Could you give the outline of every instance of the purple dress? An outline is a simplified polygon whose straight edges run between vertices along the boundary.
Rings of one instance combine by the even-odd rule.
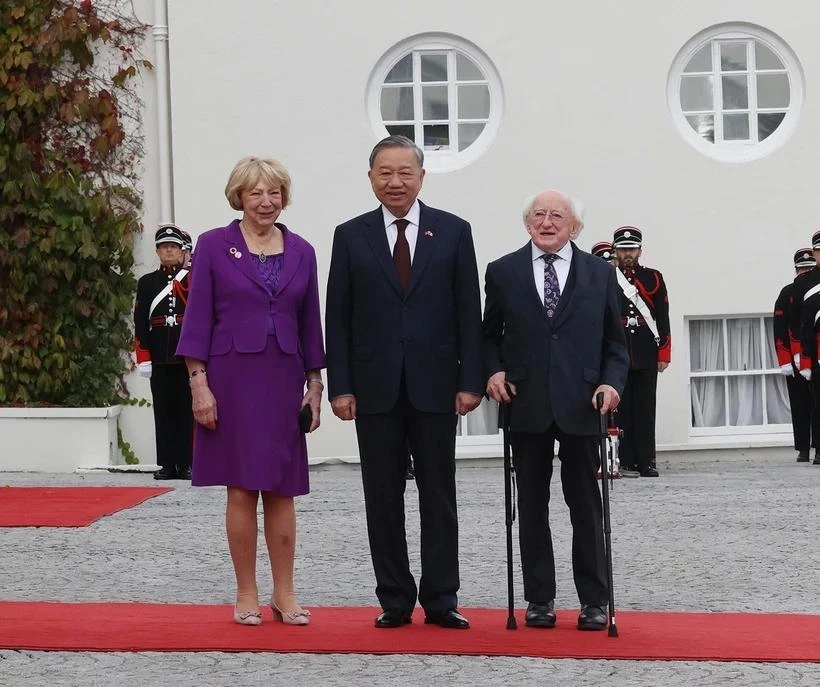
[[[315,254],[309,244],[283,226],[285,253],[268,257],[263,263],[249,252],[237,223],[207,232],[199,238],[178,354],[206,362],[208,384],[217,401],[217,427],[213,431],[196,424],[192,484],[196,486],[226,485],[293,496],[309,493],[306,441],[298,426],[298,416],[304,391],[306,370],[325,367],[321,328]]]

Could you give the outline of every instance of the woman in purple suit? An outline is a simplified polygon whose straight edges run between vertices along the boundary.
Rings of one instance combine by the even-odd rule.
[[[272,607],[275,618],[289,624],[308,625],[310,614],[296,601],[293,578],[296,526],[293,497],[309,492],[306,440],[298,419],[303,408],[311,432],[320,425],[321,371],[325,363],[319,304],[316,256],[311,245],[276,220],[290,200],[291,182],[286,169],[276,160],[247,157],[237,162],[224,191],[232,208],[242,211],[242,219],[204,233],[198,239],[190,293],[177,354],[185,357],[189,373],[196,426],[192,485],[199,486],[225,485],[227,489],[226,525],[228,542],[237,581],[234,621],[248,626],[262,623],[256,578],[257,506],[260,492],[264,511],[264,531],[273,577]]]

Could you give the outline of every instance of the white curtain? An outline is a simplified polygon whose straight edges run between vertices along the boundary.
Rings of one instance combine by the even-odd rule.
[[[459,417],[459,425],[457,429],[458,436],[466,436],[497,435],[499,431],[498,411],[498,404],[494,401],[485,397],[477,408],[463,417]]]
[[[697,372],[725,370],[722,325],[722,320],[691,320],[690,325],[690,344],[691,372]],[[724,382],[724,377],[699,377],[691,379],[692,427],[709,427],[722,426],[726,424]]]
[[[791,413],[787,385],[785,379],[781,374],[766,376],[766,393],[768,422],[775,424],[789,424],[791,420]],[[778,368],[773,330],[773,319],[766,317],[766,356],[765,363],[767,368],[774,369]]]
[[[727,330],[729,369],[733,371],[759,370],[763,368],[762,359],[760,322],[758,318],[727,319]],[[728,377],[729,411],[729,426],[764,425],[762,401],[762,376],[750,376]]]

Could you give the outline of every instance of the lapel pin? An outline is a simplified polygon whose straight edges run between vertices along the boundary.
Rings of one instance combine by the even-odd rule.
[[[240,259],[242,257],[242,253],[241,252],[237,250],[234,255],[234,256],[236,259]]]
[[[424,235],[428,237],[432,237],[434,236],[433,231],[432,231],[428,229],[424,233]]]
[[[235,255],[237,252],[237,248],[234,246],[232,246],[229,250],[229,252],[230,254]]]

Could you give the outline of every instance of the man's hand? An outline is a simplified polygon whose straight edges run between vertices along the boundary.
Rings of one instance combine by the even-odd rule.
[[[331,407],[334,414],[340,419],[344,421],[352,420],[356,420],[356,399],[354,395],[343,395],[335,398],[331,400]]]
[[[488,381],[486,389],[488,396],[499,403],[510,403],[511,397],[517,394],[515,385],[506,381],[506,375],[504,371],[499,371],[491,376]]]
[[[601,415],[603,415],[616,409],[620,401],[620,396],[618,393],[612,386],[604,384],[599,386],[595,391],[592,398],[592,407],[599,411]],[[603,403],[599,409],[597,406],[597,396],[600,392],[604,394]]]
[[[800,375],[807,381],[811,381],[812,374],[812,370],[810,369],[804,369],[800,370]]]
[[[142,362],[137,365],[138,371],[139,376],[146,378],[150,378],[152,374],[152,361],[145,361],[147,362]]]
[[[668,367],[670,363],[665,361],[659,361],[657,365],[657,368],[659,373],[663,373]]]
[[[218,416],[216,400],[203,378],[203,382],[195,382],[191,384],[193,414],[196,421],[204,427],[210,430],[215,430]]]
[[[463,416],[478,407],[481,401],[481,395],[468,392],[458,392],[455,401],[455,409],[457,414]]]
[[[780,370],[783,375],[787,377],[791,377],[794,376],[794,369],[792,363],[788,363],[780,366]]]

